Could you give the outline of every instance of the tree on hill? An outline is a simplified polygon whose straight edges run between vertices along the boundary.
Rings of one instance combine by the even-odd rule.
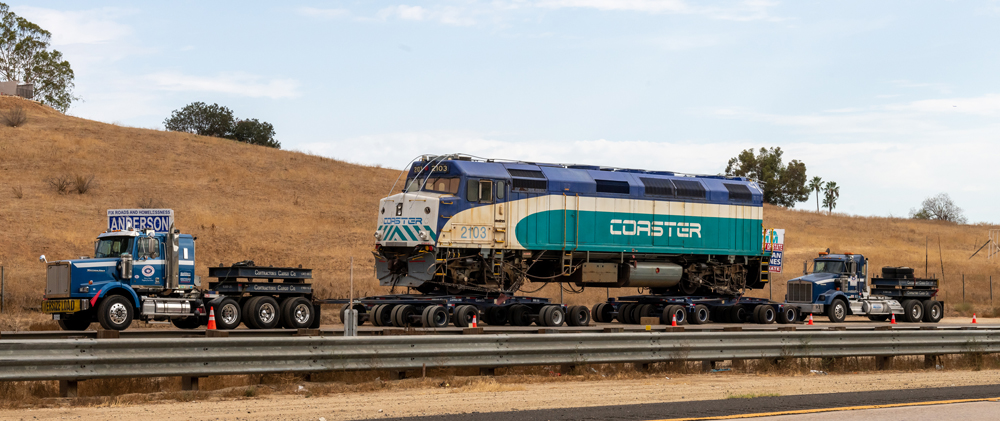
[[[790,161],[787,166],[782,162],[783,152],[780,147],[769,148],[761,148],[757,156],[752,149],[744,150],[736,157],[729,160],[726,170],[726,175],[733,176],[743,176],[755,179],[760,183],[763,190],[764,202],[785,207],[792,207],[795,203],[807,200],[810,192],[806,185],[807,178],[805,164],[797,160]]]
[[[819,207],[820,205],[819,198],[821,190],[823,190],[824,184],[821,177],[815,175],[810,181],[808,185],[809,189],[815,191],[816,195],[817,205],[817,213],[820,209]]]
[[[174,110],[169,118],[164,120],[164,125],[167,130],[184,132],[207,136],[217,137],[230,139],[245,143],[271,147],[280,149],[280,142],[274,139],[275,131],[272,124],[254,119],[236,119],[231,110],[226,107],[216,104],[208,105],[202,102],[194,102],[178,110]]]
[[[0,77],[5,81],[15,81],[34,84],[34,99],[65,113],[73,101],[80,99],[72,94],[74,86],[74,73],[68,61],[64,60],[61,52],[49,49],[51,33],[9,11],[8,5],[0,2]]]
[[[955,204],[947,193],[942,193],[936,196],[930,197],[924,200],[919,210],[915,209],[910,209],[910,217],[914,219],[939,220],[959,223],[964,224],[967,220],[962,209]]]
[[[823,205],[828,208],[828,212],[832,213],[832,210],[835,209],[837,200],[839,199],[839,186],[837,186],[836,182],[830,181],[825,184],[824,191],[824,196]]]

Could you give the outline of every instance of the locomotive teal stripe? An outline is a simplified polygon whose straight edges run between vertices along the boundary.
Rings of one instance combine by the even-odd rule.
[[[515,228],[516,239],[525,249],[561,249],[598,252],[623,252],[681,254],[762,255],[762,221],[758,219],[744,219],[716,217],[661,215],[630,213],[564,210],[551,210],[532,214],[518,221]]]
[[[398,240],[403,241],[419,241],[418,234],[421,228],[403,225],[399,226],[389,225],[378,226],[377,231],[382,232],[383,241],[394,241]],[[429,225],[422,226],[423,230],[429,234],[431,240],[436,242],[437,238],[437,235]]]

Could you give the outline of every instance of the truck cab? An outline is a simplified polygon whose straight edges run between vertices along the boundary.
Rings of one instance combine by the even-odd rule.
[[[131,322],[132,314],[141,314],[143,319],[152,318],[153,313],[173,313],[180,318],[198,314],[197,288],[201,281],[194,275],[195,239],[191,235],[181,234],[171,226],[168,232],[130,229],[107,231],[97,236],[93,258],[86,256],[76,259],[47,262],[44,255],[40,259],[46,262],[46,288],[42,306],[43,312],[52,314],[64,330],[82,330],[97,320],[106,329],[122,329]],[[154,311],[136,312],[145,305]],[[177,312],[160,311],[168,308]]]

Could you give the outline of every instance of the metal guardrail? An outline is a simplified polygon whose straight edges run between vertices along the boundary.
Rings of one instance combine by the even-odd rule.
[[[304,336],[284,337],[61,339],[11,340],[0,338],[0,380],[79,380],[116,377],[203,376],[295,372],[305,373],[344,370],[401,370],[442,367],[473,367],[488,368],[535,365],[571,365],[617,363],[648,363],[670,361],[711,361],[735,359],[927,355],[1000,352],[1000,329],[976,329],[972,330],[673,332],[464,335],[345,337]]]

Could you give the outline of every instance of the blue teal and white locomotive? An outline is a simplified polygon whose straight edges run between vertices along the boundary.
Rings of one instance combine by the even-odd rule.
[[[762,250],[762,191],[754,181],[741,177],[687,175],[678,173],[580,165],[569,165],[478,159],[462,155],[422,156],[407,169],[404,190],[381,200],[375,237],[376,274],[382,286],[412,287],[424,293],[470,291],[514,292],[525,282],[569,282],[579,286],[648,288],[652,294],[737,295],[747,288],[760,288],[768,281],[761,269],[767,255]]]

